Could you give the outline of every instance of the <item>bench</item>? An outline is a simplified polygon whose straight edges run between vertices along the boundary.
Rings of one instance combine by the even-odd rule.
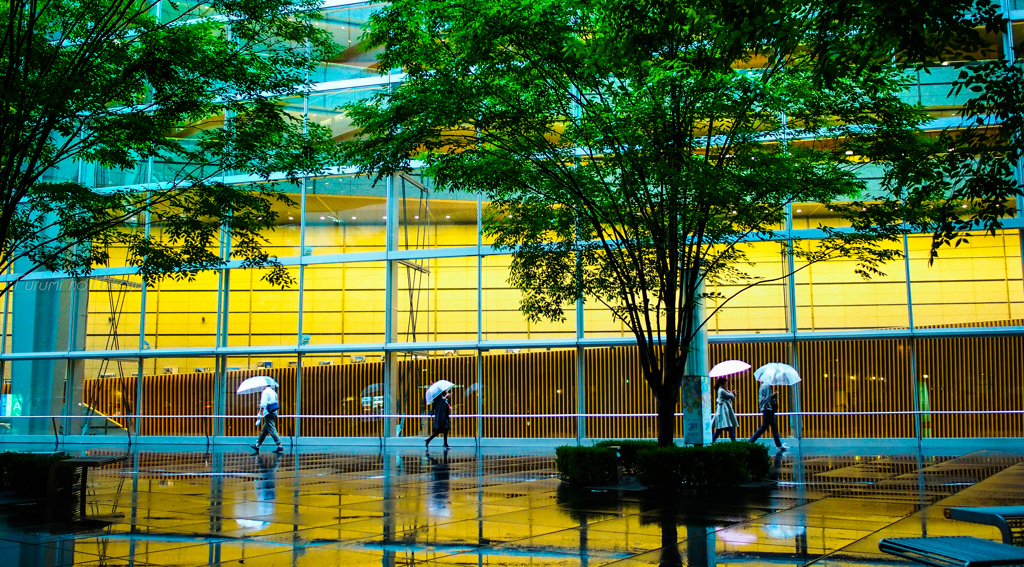
[[[879,543],[879,549],[884,552],[929,565],[940,567],[981,567],[1011,565],[1024,565],[1024,548],[969,536],[906,538],[884,538]]]
[[[67,494],[75,494],[76,477],[78,479],[79,509],[80,518],[86,518],[86,491],[88,484],[88,469],[92,467],[100,467],[125,461],[127,456],[123,456],[90,456],[76,457],[56,462],[51,465],[48,473],[47,494],[47,506],[52,509],[59,491],[63,491]]]
[[[1002,535],[1003,543],[1024,546],[1024,506],[997,506],[991,507],[944,508],[944,518],[994,526],[999,528]]]

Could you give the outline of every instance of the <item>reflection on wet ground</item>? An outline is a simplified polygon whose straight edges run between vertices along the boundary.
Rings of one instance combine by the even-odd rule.
[[[124,565],[237,565],[241,566],[418,565],[709,565],[724,564],[839,565],[900,563],[876,550],[879,538],[897,536],[973,535],[999,541],[997,528],[947,520],[941,516],[944,507],[1021,504],[1024,454],[981,451],[958,457],[923,457],[919,455],[812,457],[793,452],[777,457],[773,484],[683,493],[674,497],[642,491],[572,491],[559,486],[551,454],[480,454],[468,449],[429,453],[401,448],[378,454],[354,454],[328,449],[284,455],[222,452],[134,453],[125,464],[97,471],[89,477],[87,520],[51,522],[36,508],[0,502],[0,556],[6,566]]]

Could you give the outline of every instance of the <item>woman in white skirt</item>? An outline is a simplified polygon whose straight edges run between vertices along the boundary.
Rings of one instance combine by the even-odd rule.
[[[724,431],[728,433],[732,441],[736,441],[736,429],[738,422],[733,407],[733,401],[735,397],[735,392],[731,391],[726,387],[729,385],[729,377],[721,377],[716,380],[717,398],[717,405],[714,420],[714,426],[715,430],[713,435],[712,444]]]

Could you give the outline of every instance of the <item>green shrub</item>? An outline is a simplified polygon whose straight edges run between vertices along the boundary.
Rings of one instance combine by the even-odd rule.
[[[649,440],[606,440],[595,443],[595,446],[602,447],[608,447],[619,446],[619,464],[622,468],[624,474],[631,475],[637,475],[636,462],[637,454],[641,450],[659,447],[657,441]]]
[[[9,489],[22,496],[39,497],[46,495],[50,467],[53,463],[70,458],[63,454],[39,454],[7,452],[0,454],[0,488]]]
[[[687,487],[718,486],[734,486],[753,481],[762,481],[768,479],[772,463],[764,446],[746,442],[736,442],[697,447],[658,447],[639,451],[636,460],[638,481],[645,486],[661,490],[671,490]]]
[[[561,446],[556,448],[556,468],[561,479],[566,483],[578,486],[589,486],[607,484],[616,480],[616,454],[614,450],[603,447],[587,447]]]

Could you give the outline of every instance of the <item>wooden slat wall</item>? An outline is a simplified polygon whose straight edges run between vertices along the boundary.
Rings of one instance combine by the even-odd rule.
[[[477,413],[474,385],[482,381],[484,414],[576,413],[576,350],[567,349],[516,354],[482,354],[483,381],[476,379],[476,356],[399,360],[397,412],[428,416],[423,387],[441,378],[454,382],[453,403],[457,416]],[[900,340],[799,342],[801,407],[805,412],[913,411],[914,405],[910,373],[909,342]],[[918,374],[927,389],[931,411],[954,410],[988,411],[1024,409],[1024,337],[980,337],[976,338],[917,339]],[[384,362],[303,367],[302,411],[306,415],[360,415],[361,419],[303,418],[304,436],[380,436],[380,407],[364,407],[362,397],[380,395],[384,373]],[[636,347],[585,349],[586,413],[654,413],[654,399],[640,375]],[[213,415],[213,373],[145,376],[143,413],[150,415]],[[804,437],[914,437],[913,416],[804,416]],[[923,420],[923,435],[935,437],[1013,437],[1024,431],[1024,415],[931,415]],[[575,418],[484,418],[484,437],[575,437]],[[84,381],[84,402],[103,414],[131,413],[135,378],[103,378]],[[710,363],[737,357],[755,367],[771,361],[789,361],[789,343],[711,344]],[[587,417],[587,437],[636,438],[655,437],[654,418]],[[211,419],[142,419],[143,435],[205,435],[211,433]],[[232,393],[242,379],[264,372],[282,383],[283,413],[295,413],[296,370],[292,367],[229,373],[227,387]],[[256,435],[252,417],[259,394],[245,396],[227,395],[227,413],[244,417],[226,419],[228,435]],[[757,384],[749,371],[734,380],[737,413],[757,413]],[[403,421],[403,436],[429,434],[430,423],[427,417]],[[476,436],[476,419],[454,419],[453,436]],[[739,436],[748,436],[759,426],[759,416],[740,417]],[[790,408],[788,391],[780,387],[780,412]],[[282,419],[279,428],[286,435],[293,433],[292,419]],[[781,433],[789,436],[789,419],[780,419]]]
[[[516,354],[484,355],[482,362],[484,379],[483,414],[551,414],[576,412],[576,349],[567,349]],[[558,417],[521,419],[509,418],[487,418],[483,420],[483,437],[576,437],[575,418]]]
[[[590,348],[585,350],[585,413],[652,413],[656,412],[654,399],[642,375],[636,347],[619,347],[615,348]],[[585,422],[587,436],[598,438],[652,438],[656,436],[656,423],[654,418],[587,417]]]
[[[302,435],[317,437],[350,436],[379,436],[381,432],[381,420],[374,415],[381,412],[383,408],[374,409],[371,402],[370,407],[364,407],[362,401],[363,396],[378,396],[383,394],[384,362],[364,362],[355,364],[303,367],[302,372],[302,411],[304,415],[353,415],[366,416],[358,419],[302,418]]]
[[[980,337],[979,338],[927,339],[917,341],[918,372],[923,389],[927,389],[930,409],[934,411],[992,411],[1024,409],[1024,337]],[[933,437],[1007,437],[1024,435],[1024,416],[1017,414],[996,414],[962,415],[930,415],[922,418],[922,435]]]
[[[861,412],[910,411],[914,409],[910,373],[909,342],[900,340],[866,340],[862,341],[820,341],[799,343],[800,370],[803,380],[800,384],[802,410],[806,412]],[[851,414],[838,416],[804,416],[804,437],[856,438],[915,437],[914,420],[910,415],[898,416],[894,415],[868,416]]]

